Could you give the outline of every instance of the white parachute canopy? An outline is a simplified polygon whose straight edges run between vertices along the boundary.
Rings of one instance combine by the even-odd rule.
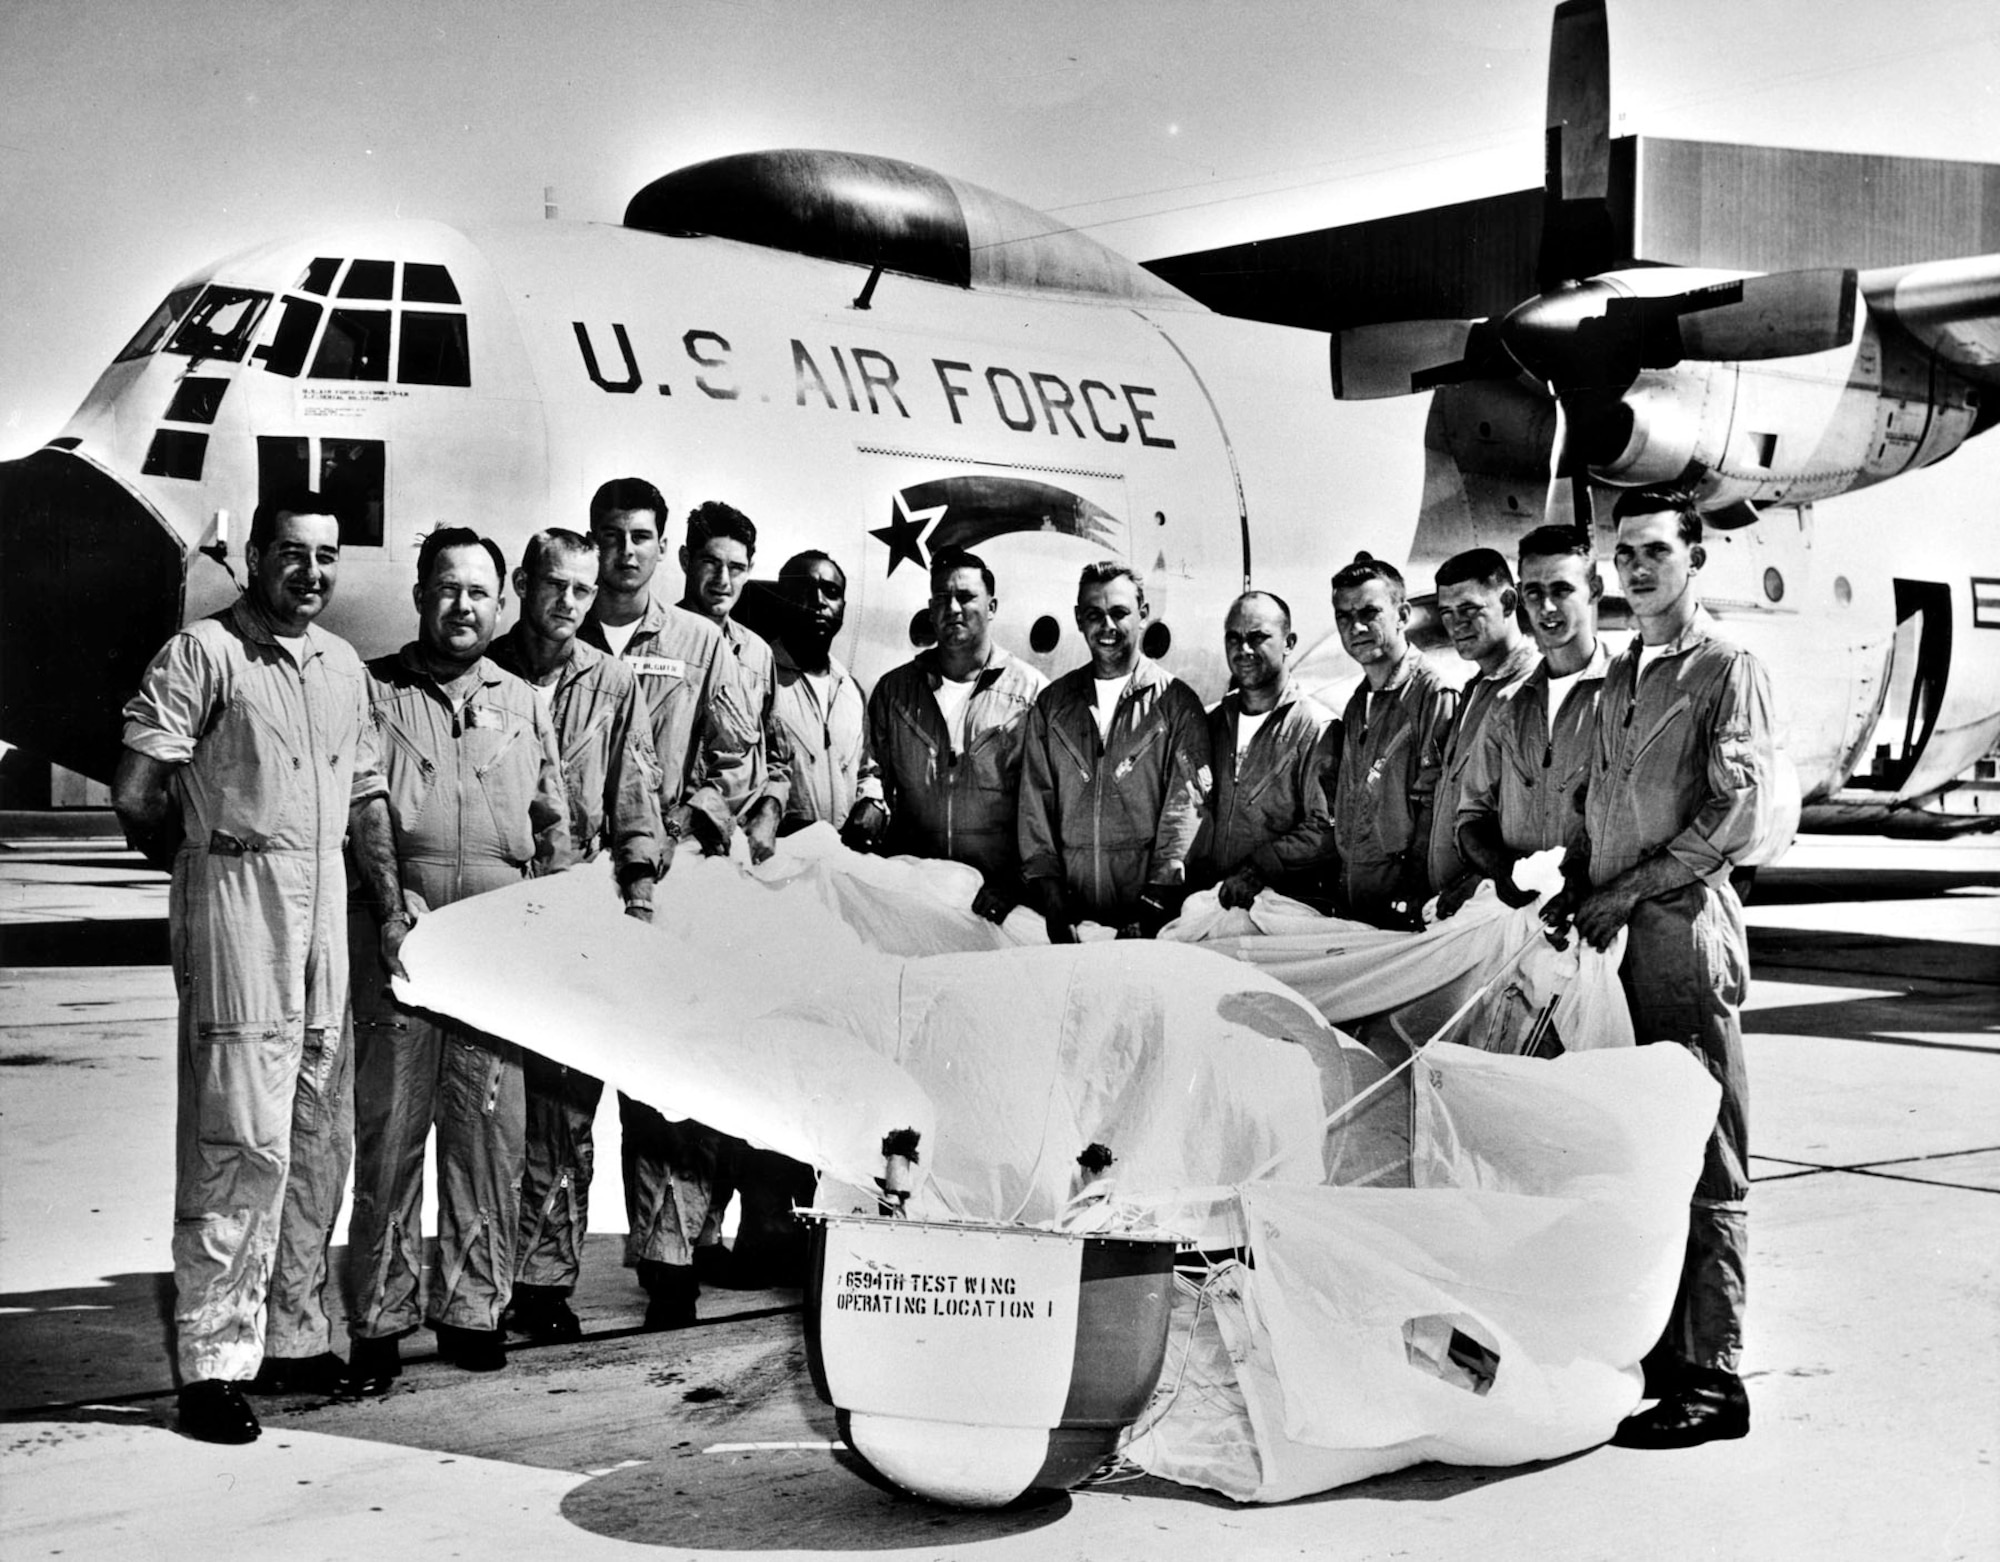
[[[1158,1401],[1128,1451],[1150,1470],[1247,1500],[1280,1500],[1426,1459],[1513,1464],[1599,1443],[1637,1402],[1639,1358],[1659,1334],[1675,1292],[1689,1199],[1716,1107],[1717,1086],[1681,1048],[1634,1048],[1612,957],[1549,950],[1534,918],[1483,895],[1431,933],[1385,934],[1264,898],[1249,915],[1196,899],[1168,940],[1047,947],[1039,919],[1019,911],[998,929],[969,913],[979,875],[955,864],[855,857],[819,826],[787,840],[762,867],[683,855],[662,885],[653,927],[623,917],[604,863],[468,899],[422,918],[406,943],[402,997],[596,1075],[676,1118],[690,1117],[819,1167],[822,1205],[868,1208],[887,1133],[913,1127],[923,1136],[914,1214],[977,1221],[1155,1221],[1207,1248],[1249,1246],[1256,1265],[1227,1264],[1180,1310]],[[1118,1156],[1110,1176],[1083,1193],[1079,1153],[1098,1142]],[[1554,1033],[1565,1050],[1554,1060],[1524,1054]],[[1332,1027],[1326,1016],[1359,1026],[1367,1047]],[[1424,1043],[1451,1017],[1454,1042]]]

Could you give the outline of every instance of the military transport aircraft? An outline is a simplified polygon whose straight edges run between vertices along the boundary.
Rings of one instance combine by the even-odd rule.
[[[1704,588],[1712,607],[1771,663],[1809,821],[1902,819],[2000,736],[2000,565],[1986,493],[1894,499],[1992,418],[1978,391],[2000,377],[2000,234],[1947,251],[1958,230],[1878,209],[1869,242],[1902,247],[1888,270],[1687,254],[1695,270],[1666,270],[1673,220],[1731,155],[1825,160],[1827,155],[1702,146],[1679,187],[1658,171],[1689,144],[1610,140],[1602,0],[1570,0],[1556,13],[1548,190],[1141,266],[1006,197],[893,159],[825,151],[743,153],[671,172],[634,195],[621,223],[476,227],[390,221],[295,235],[222,260],[171,288],[55,440],[0,470],[0,739],[99,778],[116,761],[119,706],[167,632],[230,599],[257,494],[306,479],[341,506],[343,579],[328,622],[371,654],[408,638],[414,549],[433,526],[472,524],[515,554],[535,527],[584,524],[588,495],[610,476],[649,476],[677,509],[723,497],[759,522],[761,574],[803,546],[825,547],[850,575],[850,661],[866,683],[906,656],[923,631],[927,558],[948,545],[976,547],[1000,574],[1002,639],[1051,674],[1083,659],[1069,613],[1079,564],[1111,553],[1145,570],[1153,609],[1145,646],[1213,698],[1226,682],[1218,629],[1227,600],[1251,582],[1294,604],[1309,688],[1351,680],[1326,607],[1328,575],[1360,549],[1408,563],[1417,590],[1440,558],[1477,538],[1504,548],[1551,505],[1589,525],[1593,484],[1695,481],[1719,520]],[[2000,184],[2000,169],[1867,158],[1901,179]],[[1884,542],[1947,538],[1950,567],[1929,576]],[[1822,208],[1848,187],[1821,168]]]

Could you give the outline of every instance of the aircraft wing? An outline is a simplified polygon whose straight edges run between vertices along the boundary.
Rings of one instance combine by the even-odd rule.
[[[1906,332],[1975,378],[2000,384],[2000,255],[1986,255],[1865,271],[1858,281],[1872,313],[1894,321]]]

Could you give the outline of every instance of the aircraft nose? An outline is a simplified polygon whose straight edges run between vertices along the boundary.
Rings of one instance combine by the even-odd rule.
[[[148,661],[181,622],[185,561],[177,538],[135,495],[96,466],[62,449],[45,448],[17,461],[0,463],[0,740],[100,780],[109,780],[120,749],[121,707],[133,692]]]

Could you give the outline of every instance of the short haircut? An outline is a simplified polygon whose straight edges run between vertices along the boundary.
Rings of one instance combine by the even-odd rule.
[[[1449,585],[1476,584],[1495,590],[1509,589],[1515,585],[1512,573],[1503,554],[1489,547],[1477,547],[1460,552],[1445,560],[1438,568],[1435,575],[1435,585],[1440,590]]]
[[[1704,522],[1693,493],[1682,487],[1665,488],[1639,488],[1626,490],[1618,499],[1613,510],[1614,525],[1632,516],[1668,513],[1677,517],[1679,539],[1691,546],[1702,542],[1704,531]]]
[[[929,568],[933,592],[938,588],[940,580],[959,570],[974,569],[979,573],[987,595],[991,597],[997,596],[997,586],[993,572],[979,556],[967,550],[959,548],[948,548],[933,555]]]
[[[1357,554],[1354,561],[1340,569],[1332,578],[1331,589],[1335,592],[1360,588],[1375,580],[1381,580],[1388,588],[1392,600],[1399,605],[1407,601],[1403,577],[1392,565],[1364,554]]]
[[[707,501],[695,508],[688,516],[685,543],[690,550],[697,550],[710,540],[717,537],[742,542],[748,556],[754,561],[757,533],[754,523],[740,511],[722,501]]]
[[[588,538],[565,528],[547,528],[533,534],[526,543],[522,557],[521,570],[530,581],[537,579],[545,560],[552,555],[558,557],[587,557],[594,563],[597,557],[596,545]]]
[[[844,589],[847,578],[844,569],[828,553],[818,549],[808,549],[795,554],[782,565],[779,572],[779,579],[807,577],[815,564],[824,563],[832,566],[840,576]]]
[[[1130,580],[1133,584],[1139,605],[1143,608],[1146,604],[1145,584],[1143,575],[1129,564],[1113,559],[1104,559],[1085,566],[1080,574],[1078,586],[1079,601],[1084,590],[1092,585],[1102,585],[1121,578]]]
[[[323,515],[339,519],[339,512],[333,503],[316,491],[302,485],[282,489],[259,501],[253,512],[250,531],[246,546],[261,549],[268,546],[277,529],[277,523],[282,515]]]
[[[657,528],[663,530],[668,511],[666,502],[657,487],[647,480],[636,477],[622,477],[607,481],[596,490],[589,504],[589,524],[593,530],[612,513],[650,511],[655,515]]]
[[[1527,559],[1574,556],[1596,563],[1593,546],[1575,527],[1556,524],[1538,526],[1525,534],[1518,545],[1518,560],[1524,565]]]
[[[438,558],[447,551],[465,548],[480,547],[484,549],[494,565],[496,577],[504,590],[507,574],[503,553],[497,544],[469,527],[439,527],[426,535],[420,546],[417,565],[417,582],[420,588],[426,585]]]
[[[1234,612],[1237,606],[1255,599],[1261,599],[1272,603],[1278,610],[1281,616],[1287,633],[1292,629],[1292,615],[1288,603],[1276,593],[1259,589],[1252,589],[1242,593],[1232,601],[1225,617]]]

